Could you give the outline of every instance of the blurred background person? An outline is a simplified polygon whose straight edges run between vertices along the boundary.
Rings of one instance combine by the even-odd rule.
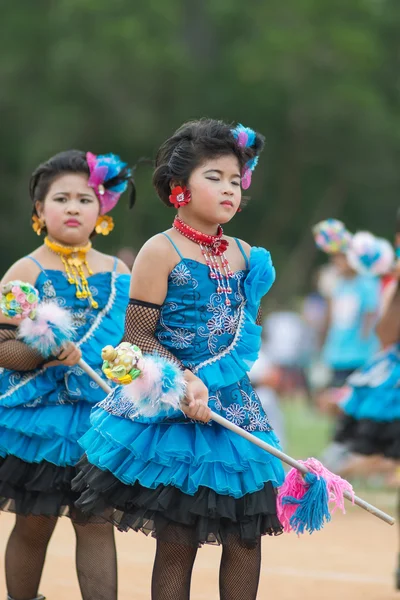
[[[313,340],[312,331],[300,313],[294,309],[282,307],[270,313],[265,319],[263,325],[263,330],[265,342],[264,351],[269,360],[274,367],[278,368],[280,373],[278,391],[282,397],[310,397],[306,375],[306,370],[311,360]]]
[[[250,380],[255,389],[270,423],[279,439],[282,448],[285,448],[286,442],[284,416],[280,403],[279,390],[282,377],[282,373],[280,369],[271,362],[264,344],[261,349],[258,360],[255,362],[249,374]]]
[[[377,277],[359,274],[350,266],[344,253],[333,254],[331,259],[337,271],[337,277],[328,306],[325,325],[322,335],[322,347],[321,356],[322,360],[331,371],[331,377],[328,388],[342,388],[352,372],[363,365],[379,348],[379,341],[374,330],[380,303],[380,283]],[[327,400],[323,398],[322,405]]]

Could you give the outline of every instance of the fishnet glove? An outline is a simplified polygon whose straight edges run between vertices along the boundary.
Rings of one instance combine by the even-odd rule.
[[[44,364],[45,360],[40,353],[23,342],[16,339],[16,333],[17,327],[13,325],[0,324],[0,367],[11,370],[20,371],[31,371]]]
[[[123,341],[139,346],[144,354],[156,354],[165,358],[177,365],[183,370],[185,370],[184,364],[180,361],[157,340],[155,336],[156,327],[159,321],[161,306],[159,305],[131,299],[128,305],[125,321],[125,331]]]

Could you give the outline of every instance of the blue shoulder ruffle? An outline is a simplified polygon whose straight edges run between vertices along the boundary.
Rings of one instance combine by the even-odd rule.
[[[250,254],[249,270],[244,283],[246,303],[241,309],[238,326],[234,339],[228,348],[217,355],[196,366],[194,373],[203,380],[211,392],[223,386],[231,385],[239,380],[246,374],[257,359],[261,344],[261,326],[256,324],[257,315],[262,297],[269,291],[275,279],[275,271],[270,254],[265,248],[253,247]]]
[[[259,247],[252,247],[250,254],[250,260],[249,271],[245,280],[244,284],[247,307],[255,319],[262,299],[268,292],[275,281],[276,273],[272,260],[270,252],[263,248]]]

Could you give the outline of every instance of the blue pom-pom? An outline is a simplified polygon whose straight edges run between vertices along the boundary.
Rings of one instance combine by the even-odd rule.
[[[309,487],[302,498],[298,499],[291,496],[286,496],[282,498],[282,504],[287,504],[298,505],[297,509],[290,519],[290,523],[291,527],[296,533],[301,534],[307,531],[311,534],[322,529],[325,522],[328,522],[332,519],[329,511],[329,496],[326,481],[323,477],[319,477],[313,473],[307,473],[304,478]]]

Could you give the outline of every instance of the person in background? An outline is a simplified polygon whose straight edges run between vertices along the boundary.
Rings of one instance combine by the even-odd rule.
[[[263,344],[258,359],[254,364],[249,374],[250,380],[254,386],[263,408],[268,416],[271,423],[280,442],[281,447],[285,448],[286,442],[284,416],[280,405],[279,390],[281,378],[281,370],[272,363]]]
[[[332,260],[338,272],[338,276],[329,302],[325,327],[323,333],[322,360],[332,371],[331,387],[342,387],[350,374],[355,370],[361,367],[379,349],[379,341],[374,331],[380,300],[380,284],[378,278],[359,274],[351,268],[344,253],[338,253],[332,256]]]

